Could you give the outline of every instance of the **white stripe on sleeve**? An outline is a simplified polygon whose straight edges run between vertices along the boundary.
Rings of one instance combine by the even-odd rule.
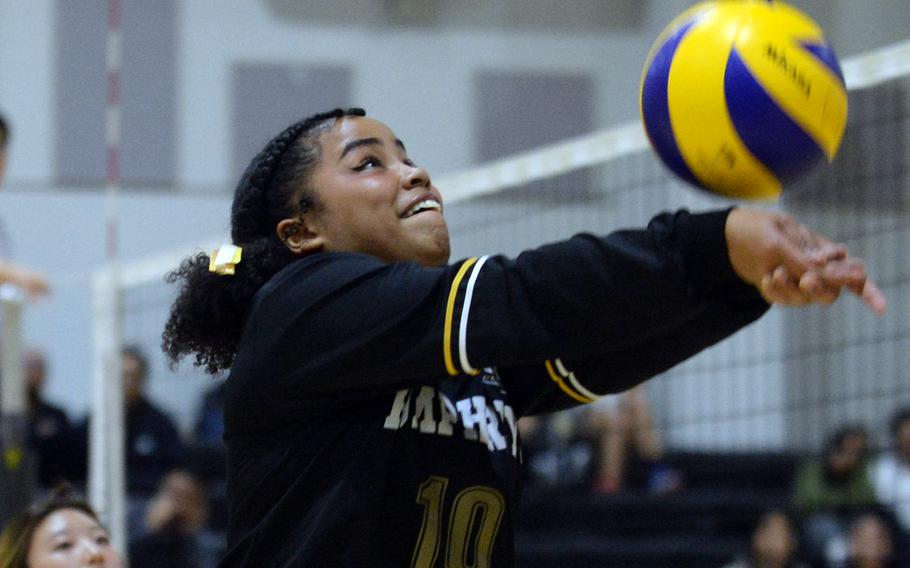
[[[601,398],[604,395],[599,395],[592,392],[582,385],[577,379],[573,372],[567,370],[560,359],[556,358],[555,362],[557,370],[563,377],[567,378],[575,389],[584,396],[594,400]]]
[[[466,349],[466,333],[470,307],[474,288],[477,278],[482,266],[489,256],[487,255],[482,257],[475,263],[468,281],[460,319],[458,344],[459,348],[459,358],[462,369],[467,373],[475,375],[478,371],[471,366],[468,360]]]

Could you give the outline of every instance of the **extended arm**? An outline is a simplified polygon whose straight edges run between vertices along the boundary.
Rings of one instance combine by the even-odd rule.
[[[23,289],[29,297],[34,298],[40,297],[48,294],[50,290],[48,283],[42,275],[36,272],[21,266],[0,260],[0,283],[10,283]]]

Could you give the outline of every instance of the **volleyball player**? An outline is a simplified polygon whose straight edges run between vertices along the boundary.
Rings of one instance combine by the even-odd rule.
[[[48,282],[43,275],[29,268],[10,262],[11,253],[9,240],[2,222],[0,220],[0,284],[9,283],[21,288],[30,298],[36,298],[48,295],[50,288]],[[10,137],[10,126],[1,113],[0,115],[0,184],[2,184],[6,166],[7,150]]]
[[[231,369],[226,383],[225,436],[228,452],[228,551],[223,566],[397,567],[511,566],[521,455],[514,422],[521,416],[567,408],[637,385],[754,321],[772,304],[832,303],[844,287],[854,291],[879,313],[885,300],[858,260],[788,217],[772,213],[739,209],[693,214],[683,211],[655,216],[646,229],[621,231],[605,236],[583,235],[528,251],[513,259],[490,255],[449,264],[449,240],[440,193],[388,127],[353,108],[317,115],[290,126],[253,159],[236,189],[231,217],[233,248],[223,246],[213,258],[201,253],[189,258],[169,278],[181,285],[163,336],[163,347],[173,362],[188,354],[211,373]]]

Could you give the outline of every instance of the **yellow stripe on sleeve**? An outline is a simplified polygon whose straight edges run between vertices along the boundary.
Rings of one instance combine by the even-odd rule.
[[[585,404],[593,402],[593,400],[583,396],[573,390],[567,385],[565,383],[554,368],[551,360],[546,360],[545,363],[546,368],[551,379],[569,396],[575,400]]]
[[[455,368],[453,360],[451,343],[453,314],[458,291],[460,284],[469,268],[478,260],[475,256],[465,261],[459,269],[452,282],[446,308],[444,328],[443,348],[444,360],[447,371],[452,376],[458,375],[459,371]]]

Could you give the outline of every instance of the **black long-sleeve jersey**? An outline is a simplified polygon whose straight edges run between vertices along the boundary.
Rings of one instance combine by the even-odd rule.
[[[498,256],[472,258],[443,267],[427,268],[408,263],[386,263],[365,254],[319,253],[292,263],[269,281],[254,298],[236,360],[226,384],[226,442],[228,449],[229,550],[222,566],[361,568],[506,567],[514,565],[513,537],[520,476],[520,454],[516,418],[587,403],[601,395],[624,390],[680,362],[758,318],[768,307],[754,288],[740,281],[730,265],[724,234],[727,211],[694,215],[684,211],[656,216],[645,230],[621,231],[602,238],[585,234],[525,252],[513,260]]]

